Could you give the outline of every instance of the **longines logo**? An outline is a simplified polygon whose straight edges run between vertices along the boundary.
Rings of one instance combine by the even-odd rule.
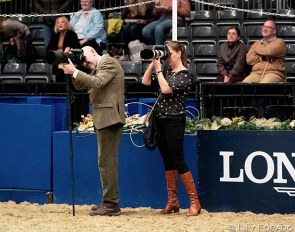
[[[246,177],[254,183],[259,184],[263,184],[271,181],[275,184],[287,184],[286,174],[288,173],[291,177],[294,185],[295,181],[295,169],[290,160],[286,154],[282,152],[273,152],[272,156],[265,152],[261,151],[257,151],[253,152],[247,156],[244,163],[244,167],[239,170],[239,176],[231,176],[230,169],[230,165],[233,165],[234,161],[230,162],[230,158],[234,156],[234,152],[230,151],[220,151],[220,154],[223,158],[223,175],[220,179],[220,182],[244,182],[244,178]],[[255,160],[256,157],[261,157],[265,160],[266,164],[265,176],[261,178],[255,177],[252,170],[252,164]],[[291,187],[274,187],[275,190],[280,193],[285,193],[291,196],[295,196],[295,188]],[[291,156],[295,158],[295,153],[292,153]],[[287,171],[288,172],[283,172],[283,168]]]

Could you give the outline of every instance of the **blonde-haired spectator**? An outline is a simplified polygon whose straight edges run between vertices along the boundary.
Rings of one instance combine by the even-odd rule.
[[[49,43],[46,50],[52,50],[60,52],[69,52],[71,48],[81,48],[81,46],[78,39],[77,34],[73,31],[68,19],[64,16],[61,16],[56,19],[54,27],[54,32],[52,35]],[[55,70],[57,66],[53,66],[54,69],[56,73],[56,81],[59,82],[64,82],[66,77],[65,76],[62,70],[60,69]],[[61,64],[59,64],[59,68]]]
[[[68,52],[72,48],[81,48],[77,35],[73,30],[72,32],[72,27],[69,22],[69,21],[65,16],[61,16],[56,19],[54,29],[54,33],[53,33],[46,51],[50,50],[54,50],[64,52]]]

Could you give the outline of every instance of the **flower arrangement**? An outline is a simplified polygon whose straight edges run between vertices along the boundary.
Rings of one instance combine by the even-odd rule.
[[[269,119],[252,117],[247,120],[243,117],[235,117],[231,119],[226,117],[213,117],[211,118],[205,118],[201,119],[193,118],[187,118],[186,122],[185,133],[188,134],[197,134],[197,130],[295,130],[295,120],[291,120],[281,121],[277,118],[271,118]],[[123,132],[126,133],[137,133],[142,132],[142,130],[145,126],[143,120],[144,116],[140,116],[139,114],[135,114],[126,118],[126,124],[124,125]],[[79,123],[75,123],[75,130],[82,132],[94,132],[94,127],[92,117],[89,113],[87,116],[81,115],[82,121]]]
[[[93,119],[91,114],[87,114],[86,116],[82,115],[81,116],[82,121],[79,123],[74,123],[74,130],[78,131],[79,132],[92,132],[96,131],[94,129]]]
[[[295,130],[295,120],[287,120],[282,122],[277,118],[270,118],[270,119],[250,117],[248,121],[243,117],[235,117],[231,119],[230,118],[212,117],[213,118],[195,119],[186,119],[186,133],[191,134],[195,134],[199,130]]]

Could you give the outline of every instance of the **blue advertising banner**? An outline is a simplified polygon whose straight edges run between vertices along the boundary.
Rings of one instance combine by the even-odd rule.
[[[198,131],[198,169],[199,195],[203,208],[212,212],[232,211],[230,212],[250,211],[256,213],[265,213],[269,214],[278,213],[295,213],[295,207],[295,135],[295,131]]]

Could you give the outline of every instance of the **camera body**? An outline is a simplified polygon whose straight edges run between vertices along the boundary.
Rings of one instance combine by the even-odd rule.
[[[81,49],[71,49],[70,52],[64,53],[59,51],[55,51],[51,50],[46,53],[45,59],[47,63],[54,64],[59,65],[57,64],[64,63],[68,63],[68,59],[70,59],[73,63],[74,64],[78,65],[82,65],[85,60],[85,56],[83,54],[83,50]]]
[[[159,58],[165,60],[168,58],[169,52],[166,46],[164,45],[155,45],[153,49],[143,49],[140,53],[141,60],[142,59],[157,59]]]

